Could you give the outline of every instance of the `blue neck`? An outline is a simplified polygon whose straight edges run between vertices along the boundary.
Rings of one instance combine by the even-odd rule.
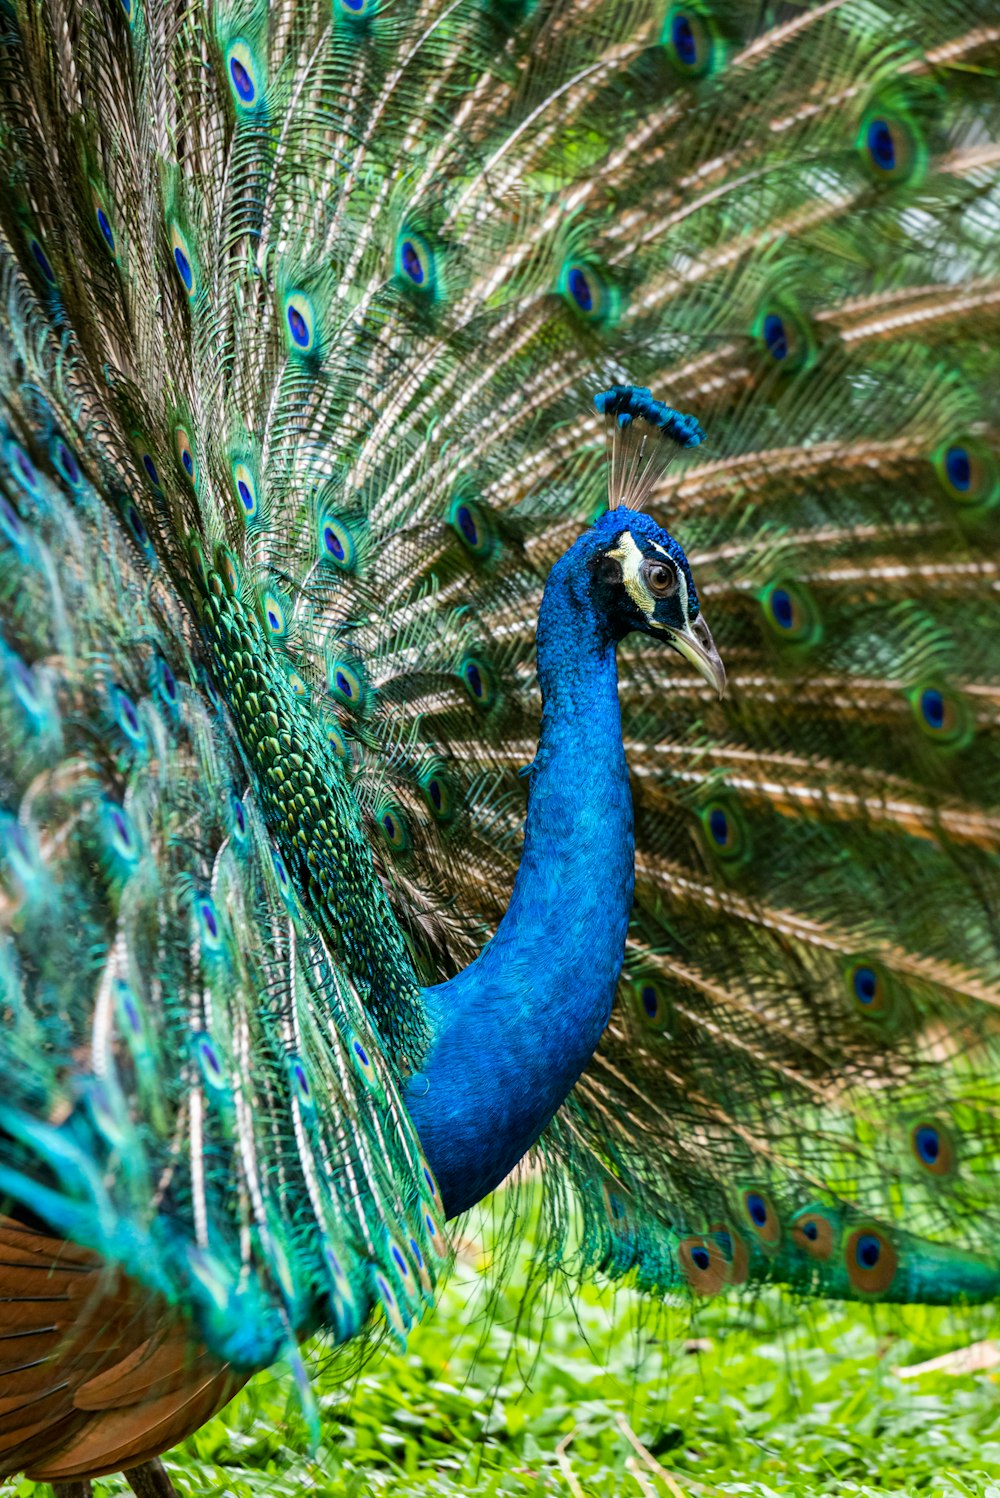
[[[492,1191],[533,1144],[587,1066],[608,1020],[623,957],[634,884],[633,823],[628,773],[622,744],[614,639],[592,604],[580,542],[555,565],[543,596],[537,633],[539,681],[544,702],[540,740],[531,776],[523,852],[509,906],[494,936],[475,961],[454,979],[424,991],[432,1039],[422,1072],[407,1082],[405,1100],[451,1216]]]

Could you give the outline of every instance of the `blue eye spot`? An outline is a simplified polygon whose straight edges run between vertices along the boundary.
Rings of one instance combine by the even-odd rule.
[[[766,348],[775,360],[784,360],[788,354],[788,338],[783,319],[776,313],[771,312],[765,316],[763,326],[763,337]]]
[[[789,593],[784,588],[777,588],[772,591],[770,599],[772,612],[776,622],[782,629],[791,629],[795,621],[794,607]]]
[[[218,1078],[222,1077],[222,1069],[213,1047],[207,1040],[202,1040],[199,1048],[202,1061],[214,1077]]]
[[[697,49],[695,37],[689,19],[682,15],[676,15],[673,20],[671,30],[671,39],[679,61],[686,66],[693,67],[697,61]]]
[[[34,489],[37,483],[37,475],[34,467],[27,455],[19,446],[11,444],[11,451],[13,452],[15,469],[26,486],[30,489]]]
[[[276,631],[280,629],[281,625],[281,621],[278,615],[270,608],[267,612],[267,618],[272,630]]]
[[[930,728],[939,729],[943,727],[946,714],[944,698],[941,692],[936,689],[930,688],[921,693],[920,703],[921,711],[925,721]]]
[[[693,1263],[699,1270],[704,1271],[708,1270],[711,1261],[709,1251],[702,1245],[697,1245],[691,1249],[691,1259]]]
[[[383,818],[383,826],[388,836],[392,839],[396,834],[396,825],[392,815],[387,813]]]
[[[158,472],[154,462],[149,454],[144,454],[142,458],[143,466],[151,482],[158,487],[160,482]]]
[[[56,285],[56,277],[51,265],[45,253],[37,239],[32,239],[30,243],[31,254],[46,280],[52,285]]]
[[[886,119],[877,116],[869,122],[866,135],[866,141],[871,160],[878,170],[885,172],[894,171],[896,164],[896,148],[891,129]]]
[[[99,229],[104,239],[113,254],[115,250],[115,241],[112,229],[109,221],[103,209],[99,206],[96,211],[96,217]]]
[[[455,520],[462,534],[472,547],[477,546],[479,539],[479,532],[472,514],[467,505],[459,505],[455,512]]]
[[[971,486],[972,474],[972,467],[969,453],[964,447],[954,446],[947,449],[945,456],[945,470],[949,483],[957,490],[961,492],[967,492]]]
[[[729,828],[727,814],[720,808],[714,808],[711,812],[709,818],[709,828],[714,841],[722,847],[727,843]]]
[[[572,299],[582,312],[590,312],[593,307],[593,294],[586,275],[582,268],[575,266],[570,270],[567,280],[567,288]]]
[[[640,996],[645,1012],[650,1019],[655,1018],[658,1012],[659,1006],[659,1001],[656,989],[651,985],[643,985]]]
[[[767,1205],[762,1197],[758,1193],[750,1192],[746,1198],[746,1207],[751,1220],[759,1227],[764,1227],[768,1219],[768,1212]]]
[[[352,684],[347,677],[342,671],[338,671],[335,678],[338,689],[350,700],[353,696]]]
[[[371,1063],[367,1054],[359,1041],[354,1040],[354,1050],[362,1065],[367,1068]]]
[[[441,788],[439,783],[435,778],[428,783],[428,793],[435,809],[440,810],[443,803]]]
[[[881,1241],[874,1234],[864,1233],[859,1235],[855,1248],[856,1260],[861,1269],[872,1269],[878,1264],[882,1251]]]
[[[914,1140],[917,1151],[924,1163],[932,1166],[937,1163],[941,1152],[941,1138],[937,1129],[929,1125],[921,1125],[915,1131]]]
[[[399,1248],[393,1245],[392,1250],[392,1255],[401,1273],[405,1277],[409,1277],[410,1272],[405,1260]]]
[[[332,526],[328,525],[324,529],[324,543],[327,551],[338,561],[342,561],[345,556],[345,550],[341,540]]]
[[[186,289],[190,292],[193,287],[193,274],[190,261],[180,246],[174,245],[173,255],[176,268]]]
[[[233,808],[233,812],[236,829],[240,836],[244,835],[246,831],[246,820],[245,811],[241,800],[234,797]]]
[[[230,62],[230,72],[234,87],[241,100],[248,103],[253,101],[255,91],[253,83],[247,70],[235,55]]]
[[[877,995],[878,989],[878,979],[874,970],[866,966],[860,966],[854,970],[853,981],[854,992],[859,1002],[865,1005],[869,1005],[873,1003]]]
[[[304,348],[308,346],[310,339],[309,329],[304,318],[296,306],[290,306],[287,312],[288,324],[293,339],[297,346]]]
[[[248,512],[252,510],[254,506],[254,500],[248,485],[244,480],[240,480],[238,486],[238,491],[241,499],[245,507]]]
[[[475,697],[481,698],[483,694],[483,686],[481,674],[477,665],[473,662],[469,662],[466,666],[465,671],[465,677],[470,689]]]
[[[810,1220],[804,1223],[801,1230],[806,1237],[811,1241],[817,1241],[819,1233],[818,1226],[815,1221]]]
[[[66,480],[72,485],[77,485],[81,478],[81,471],[74,455],[63,441],[59,440],[55,446],[54,459],[58,468]]]
[[[413,241],[406,239],[401,246],[401,261],[404,272],[416,285],[422,285],[425,279],[425,270]]]
[[[194,464],[192,455],[189,449],[184,449],[181,455],[182,465],[189,476],[193,476],[194,470]]]

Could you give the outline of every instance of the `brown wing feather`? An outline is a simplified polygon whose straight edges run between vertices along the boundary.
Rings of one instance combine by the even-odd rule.
[[[247,1379],[200,1347],[189,1324],[165,1303],[88,1251],[0,1216],[0,1471],[48,1481],[97,1475],[138,1465],[177,1444],[225,1404]]]

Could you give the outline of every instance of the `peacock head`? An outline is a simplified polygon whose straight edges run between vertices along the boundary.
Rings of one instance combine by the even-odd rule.
[[[607,418],[609,430],[609,510],[596,523],[585,540],[594,604],[606,619],[616,639],[636,630],[663,640],[683,655],[722,697],[726,681],[725,670],[701,611],[691,568],[682,547],[643,508],[670,457],[681,448],[697,446],[704,438],[698,422],[654,400],[647,389],[618,385],[594,398],[596,407]]]

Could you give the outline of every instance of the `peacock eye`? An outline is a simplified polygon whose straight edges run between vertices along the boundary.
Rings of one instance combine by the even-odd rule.
[[[678,577],[676,569],[671,562],[658,560],[646,560],[641,565],[640,576],[651,593],[658,598],[667,598],[677,591]]]

